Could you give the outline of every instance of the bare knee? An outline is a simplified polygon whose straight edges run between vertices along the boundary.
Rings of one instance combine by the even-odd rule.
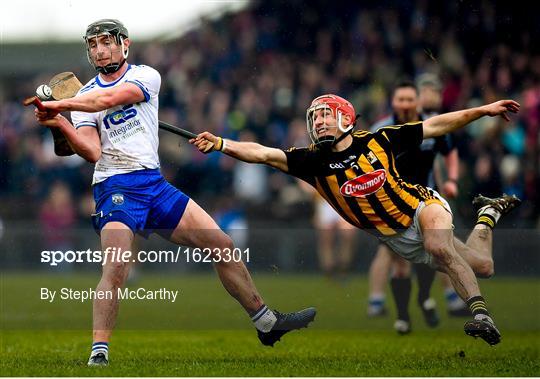
[[[426,239],[424,242],[424,246],[425,250],[433,256],[437,261],[443,262],[448,262],[453,252],[451,246],[443,240],[439,239],[431,238],[433,239]]]
[[[222,232],[218,237],[214,239],[211,247],[210,248],[213,261],[219,264],[227,264],[234,263],[234,259],[232,259],[234,254],[234,243],[230,237],[226,234]]]
[[[434,258],[438,266],[445,272],[446,268],[451,265],[453,261],[459,257],[458,253],[449,245],[438,240],[434,240],[430,241],[425,241],[425,248]],[[476,276],[483,278],[488,278],[494,275],[494,264],[492,259],[486,258],[481,259],[479,258],[471,267]]]
[[[108,262],[104,268],[103,271],[101,280],[107,283],[109,287],[116,288],[121,288],[124,284],[128,274],[129,268],[128,264],[124,262]]]
[[[223,250],[228,249],[232,251],[234,248],[234,243],[230,236],[224,233],[223,232],[222,234],[215,242],[216,245],[213,247]]]
[[[425,240],[424,245],[425,251],[433,256],[434,262],[439,269],[444,272],[448,272],[451,268],[451,266],[455,265],[456,260],[459,260],[459,256],[453,247],[442,241],[438,239],[433,239],[429,240]]]
[[[483,259],[480,263],[475,266],[477,267],[473,267],[473,270],[478,277],[483,278],[489,278],[493,276],[494,274],[494,263],[492,259],[485,258],[487,259]]]

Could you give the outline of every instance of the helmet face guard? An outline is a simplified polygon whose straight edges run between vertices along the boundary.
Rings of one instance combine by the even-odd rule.
[[[336,139],[337,131],[333,133],[320,135],[319,132],[320,130],[329,131],[333,129],[337,129],[339,124],[341,123],[342,116],[340,112],[336,115],[330,106],[325,103],[313,105],[306,111],[306,122],[308,134],[312,142],[313,143],[318,146],[329,146],[333,145]],[[327,120],[328,114],[332,114],[336,121],[335,125],[328,125]],[[317,126],[315,123],[316,119],[321,112],[322,114],[323,124]]]
[[[346,100],[336,95],[323,95],[313,100],[311,106],[307,109],[306,116],[306,122],[308,134],[311,140],[315,145],[320,147],[325,146],[333,146],[346,135],[351,132],[354,127],[356,116],[352,104]],[[329,130],[333,129],[337,129],[342,132],[342,136],[338,137],[337,132],[330,134],[318,135],[321,129]],[[335,125],[328,125],[325,120],[330,113],[335,120]],[[324,120],[323,124],[318,126],[314,123],[321,112]],[[351,122],[347,125],[343,125],[343,115],[349,115]]]
[[[90,24],[87,28],[84,38],[86,44],[87,56],[88,60],[95,70],[103,74],[110,74],[118,71],[127,59],[129,52],[129,48],[124,48],[124,40],[129,37],[127,29],[120,21],[112,19],[103,19]],[[110,53],[111,63],[104,66],[98,66],[92,57],[91,50],[91,45],[92,41],[95,42],[96,46],[99,46],[101,36],[108,36],[108,45],[107,43]],[[113,51],[112,48],[112,41],[122,50],[122,59],[117,63],[112,62]]]

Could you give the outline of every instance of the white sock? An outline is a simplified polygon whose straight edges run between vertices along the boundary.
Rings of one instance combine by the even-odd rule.
[[[254,324],[257,329],[264,333],[266,333],[270,331],[276,323],[277,319],[274,313],[265,305],[258,309],[255,314],[251,317]]]
[[[428,310],[435,309],[436,307],[436,301],[432,298],[428,298],[423,302],[422,307],[424,310]]]
[[[495,221],[495,223],[498,222],[499,218],[501,217],[501,213],[490,205],[486,205],[478,210],[478,216],[486,215],[490,215]]]
[[[369,297],[369,301],[376,301],[374,302],[380,301],[384,302],[385,300],[385,294],[380,294],[376,293],[378,294],[371,294]]]

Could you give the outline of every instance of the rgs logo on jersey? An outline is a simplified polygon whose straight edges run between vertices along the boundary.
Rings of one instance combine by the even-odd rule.
[[[361,175],[346,182],[342,185],[340,189],[340,193],[344,196],[349,197],[359,197],[363,198],[379,190],[384,184],[386,180],[386,172],[383,168],[372,172]]]
[[[115,126],[119,125],[136,116],[138,113],[133,104],[129,104],[122,107],[122,109],[114,112],[105,116],[103,120],[104,125],[106,129],[110,129],[111,125]]]

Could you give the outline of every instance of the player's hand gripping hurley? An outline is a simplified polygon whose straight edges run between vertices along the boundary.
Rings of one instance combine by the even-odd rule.
[[[44,107],[42,101],[55,100],[61,100],[74,97],[83,85],[72,72],[63,72],[54,76],[50,81],[48,85],[43,85],[39,86],[36,92],[36,96],[29,97],[23,101],[23,105],[27,106],[34,105],[40,112],[49,112],[48,117],[53,118],[56,114]],[[67,156],[75,154],[62,132],[55,128],[50,128],[53,135],[54,143],[54,150],[56,155],[61,156]],[[162,121],[158,121],[160,129],[176,134],[187,139],[192,139],[197,137],[197,135],[189,131]]]

